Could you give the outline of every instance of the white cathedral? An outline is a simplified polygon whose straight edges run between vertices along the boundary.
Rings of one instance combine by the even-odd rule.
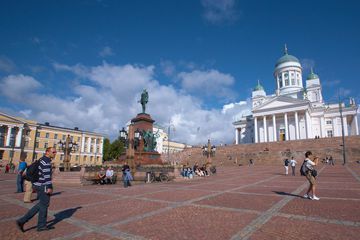
[[[323,100],[320,80],[318,75],[314,73],[312,69],[306,80],[306,88],[303,84],[302,73],[302,66],[297,58],[289,54],[285,45],[284,55],[276,62],[274,73],[274,77],[277,85],[275,94],[267,95],[264,89],[259,82],[252,92],[252,115],[246,116],[233,123],[235,130],[235,144],[267,142],[333,137],[342,136],[359,135],[357,115],[357,106],[353,98],[347,98],[348,102],[343,102],[335,104],[326,104]]]

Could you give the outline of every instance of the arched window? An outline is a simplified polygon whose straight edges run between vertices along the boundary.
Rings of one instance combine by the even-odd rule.
[[[287,77],[285,80],[285,86],[289,86],[289,79]]]

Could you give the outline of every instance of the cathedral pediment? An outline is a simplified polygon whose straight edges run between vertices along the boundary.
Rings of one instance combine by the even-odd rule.
[[[0,123],[17,124],[25,124],[25,122],[20,119],[13,117],[4,113],[0,112]]]
[[[258,106],[253,109],[253,112],[268,110],[279,109],[284,109],[296,107],[301,106],[308,106],[309,102],[308,100],[298,99],[293,98],[289,97],[282,96],[278,96],[276,97],[271,99]]]

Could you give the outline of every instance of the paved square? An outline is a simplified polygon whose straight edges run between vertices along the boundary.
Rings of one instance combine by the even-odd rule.
[[[250,166],[219,168],[216,175],[204,178],[189,180],[181,179],[175,182],[134,185],[125,189],[121,184],[111,185],[96,185],[76,187],[55,186],[55,193],[51,199],[48,218],[49,224],[54,225],[55,229],[47,232],[36,233],[37,216],[25,225],[26,232],[22,233],[16,228],[15,221],[37,202],[26,204],[22,202],[23,194],[14,193],[16,186],[16,175],[0,173],[0,239],[172,239],[325,239],[357,239],[360,234],[360,166],[353,164],[345,166],[319,166],[319,176],[317,182],[317,191],[321,201],[311,201],[301,197],[308,187],[306,179],[300,176],[285,176],[283,166]]]

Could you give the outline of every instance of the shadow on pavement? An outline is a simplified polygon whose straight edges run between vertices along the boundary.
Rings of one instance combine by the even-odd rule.
[[[295,197],[304,198],[302,196],[298,195],[297,195],[290,193],[279,191],[272,191],[275,193],[279,195],[291,196]]]
[[[58,223],[65,219],[70,218],[77,210],[83,208],[81,207],[75,207],[77,208],[72,208],[64,210],[55,214],[54,215],[55,218],[52,220],[48,222],[48,226],[53,226]]]

